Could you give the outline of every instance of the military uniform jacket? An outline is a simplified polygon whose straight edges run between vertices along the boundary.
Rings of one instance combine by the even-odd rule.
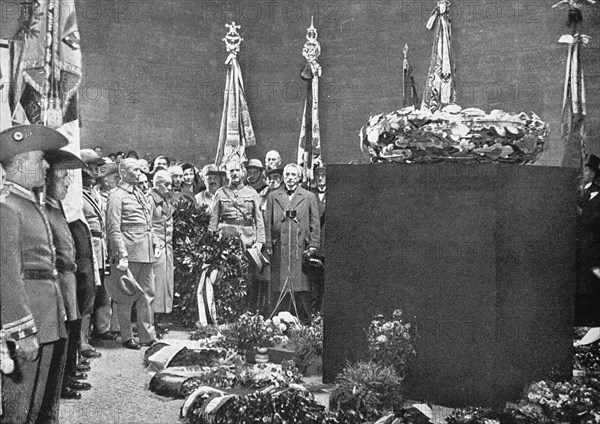
[[[75,244],[66,219],[59,202],[51,198],[46,198],[46,212],[52,232],[56,255],[56,267],[68,321],[72,321],[81,318],[78,310],[77,297],[77,284],[75,274],[77,268],[75,260],[76,255],[75,250]]]
[[[222,187],[216,193],[209,226],[209,230],[216,231],[219,229],[221,224],[233,225],[239,227],[253,227],[255,231],[255,242],[265,244],[265,230],[263,217],[258,194],[253,188],[246,186],[242,186],[238,189],[227,187]]]
[[[107,249],[106,244],[105,215],[102,209],[101,202],[101,197],[99,193],[92,188],[84,186],[82,191],[83,197],[83,212],[91,233],[95,257],[97,262],[96,266],[100,269],[103,269],[106,263]]]
[[[110,257],[116,259],[127,258],[131,262],[151,263],[155,261],[154,250],[155,242],[152,221],[152,213],[151,206],[141,191],[132,185],[121,181],[117,187],[111,191],[107,203],[106,229]]]
[[[32,325],[29,315],[33,316],[39,343],[49,343],[67,336],[64,322],[66,317],[64,305],[55,267],[55,254],[51,229],[44,211],[36,202],[32,191],[11,182],[10,192],[5,201],[7,208],[3,208],[1,227],[3,251],[2,260],[2,324],[4,331],[10,335],[17,332],[17,338],[24,335]],[[15,286],[5,290],[6,284]],[[23,299],[23,292],[27,295]],[[11,295],[14,299],[10,300]]]

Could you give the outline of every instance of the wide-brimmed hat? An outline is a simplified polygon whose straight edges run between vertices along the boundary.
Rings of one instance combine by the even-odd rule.
[[[282,176],[283,176],[283,168],[273,168],[275,169],[270,169],[266,172],[266,176],[269,176],[273,174],[278,174]]]
[[[246,169],[253,168],[259,169],[262,170],[264,169],[262,162],[258,159],[250,159],[246,165]]]
[[[82,149],[80,152],[81,158],[83,162],[87,165],[95,165],[99,166],[104,165],[105,162],[94,150],[90,149]]]
[[[44,157],[51,167],[55,169],[80,169],[86,166],[84,162],[78,157],[74,154],[68,151],[61,149],[56,150],[44,151]]]
[[[58,131],[42,125],[21,125],[12,127],[0,132],[0,162],[19,154],[31,151],[43,151],[56,150],[69,145],[68,139]]]
[[[251,247],[247,249],[248,255],[259,272],[261,271],[263,267],[270,264],[269,260],[264,256],[260,250],[255,247]]]
[[[145,294],[143,290],[132,274],[129,268],[125,271],[121,271],[113,264],[110,275],[106,276],[105,279],[106,288],[111,298],[117,302],[131,302],[132,300]]]
[[[220,176],[222,177],[226,175],[226,172],[219,169],[216,165],[212,164],[208,164],[203,167],[201,171],[202,176],[206,176],[211,175]]]

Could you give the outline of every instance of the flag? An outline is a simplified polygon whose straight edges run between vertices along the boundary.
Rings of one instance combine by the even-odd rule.
[[[80,145],[79,126],[78,88],[82,77],[82,57],[74,2],[62,0],[40,0],[35,2],[28,3],[22,9],[21,25],[15,37],[16,53],[13,86],[12,120],[14,124],[40,124],[54,128],[68,138],[69,144],[65,149],[79,156]],[[71,171],[74,182],[71,185],[63,205],[68,223],[83,218],[81,171]]]
[[[585,123],[586,109],[586,98],[583,68],[581,61],[581,47],[589,42],[588,36],[577,33],[576,27],[573,27],[573,35],[563,35],[558,42],[568,44],[568,50],[566,64],[561,123],[561,141],[564,147],[564,151],[561,166],[577,168],[581,170],[586,156],[586,127]]]
[[[304,46],[302,53],[306,60],[306,62],[301,71],[301,76],[307,83],[307,97],[305,101],[297,154],[297,163],[303,168],[302,182],[309,189],[314,178],[313,169],[317,163],[322,163],[318,97],[319,91],[319,80],[322,70],[317,61],[321,50],[319,42],[317,40],[318,33],[311,20],[311,27],[307,29],[307,41]]]
[[[412,68],[408,61],[407,54],[409,49],[406,43],[403,51],[404,55],[403,66],[403,108],[412,106],[417,107],[419,100],[417,91],[414,79],[412,75]]]
[[[247,104],[245,98],[244,87],[241,70],[237,60],[237,56],[242,39],[236,31],[241,27],[234,22],[226,25],[230,30],[224,39],[229,55],[225,63],[228,66],[224,96],[224,102],[217,153],[215,163],[218,167],[222,168],[230,161],[237,158],[243,161],[247,160],[245,149],[256,144],[255,135],[253,129]]]
[[[448,104],[454,103],[456,95],[455,90],[453,58],[451,48],[451,26],[449,12],[449,2],[446,0],[438,0],[438,3],[425,27],[430,30],[434,27],[434,39],[430,64],[425,87],[421,108],[433,111],[437,110]]]

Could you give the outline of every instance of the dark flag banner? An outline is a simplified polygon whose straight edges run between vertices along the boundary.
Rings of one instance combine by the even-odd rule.
[[[14,65],[11,99],[13,124],[41,124],[57,129],[69,139],[69,145],[64,149],[78,155],[80,148],[80,125],[78,103],[78,90],[82,77],[82,56],[74,2],[59,0],[40,0],[24,4],[22,8],[21,24],[15,37]],[[83,218],[81,187],[81,170],[72,171],[73,182],[63,203],[66,216],[69,223]]]
[[[403,51],[404,55],[403,66],[403,108],[412,106],[414,107],[418,107],[419,101],[418,95],[414,79],[412,73],[412,68],[408,61],[407,55],[409,50],[408,45],[405,44]]]
[[[579,28],[582,18],[581,10],[577,7],[571,6],[569,10],[569,17],[568,24],[572,29],[572,35],[564,35],[557,41],[568,45],[562,109],[561,128],[561,141],[564,147],[564,151],[561,166],[577,168],[581,170],[586,156],[586,126],[585,122],[586,110],[586,97],[581,50],[582,46],[588,45],[589,37],[580,33]]]
[[[438,3],[426,25],[429,30],[434,29],[434,39],[432,47],[432,54],[421,107],[434,111],[439,109],[448,104],[455,103],[455,95],[454,67],[451,46],[451,25],[449,13],[449,7],[450,3],[446,0],[439,0]]]
[[[314,178],[313,171],[314,165],[318,163],[322,163],[321,154],[321,148],[318,95],[319,91],[319,78],[321,75],[321,67],[317,61],[321,51],[320,45],[317,40],[318,34],[311,20],[311,27],[307,29],[307,41],[304,46],[302,53],[306,60],[306,62],[301,71],[301,76],[307,83],[307,98],[305,102],[298,147],[297,162],[303,169],[302,181],[309,188]]]
[[[220,167],[224,167],[231,160],[238,158],[243,161],[247,159],[245,151],[247,147],[255,145],[256,141],[245,96],[242,75],[237,59],[242,39],[236,30],[241,27],[233,21],[231,25],[225,24],[229,31],[224,39],[229,55],[225,62],[228,66],[224,96],[224,104],[219,139],[215,164]]]

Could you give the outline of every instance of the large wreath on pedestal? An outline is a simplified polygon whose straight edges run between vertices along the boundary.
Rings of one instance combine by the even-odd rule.
[[[498,161],[525,164],[534,162],[544,149],[548,126],[537,115],[522,113],[516,114],[493,109],[488,115],[483,110],[475,108],[464,109],[456,105],[449,105],[438,111],[418,110],[410,107],[389,113],[372,116],[360,132],[361,150],[367,149],[373,163],[388,162],[413,163],[434,162],[444,160]]]

